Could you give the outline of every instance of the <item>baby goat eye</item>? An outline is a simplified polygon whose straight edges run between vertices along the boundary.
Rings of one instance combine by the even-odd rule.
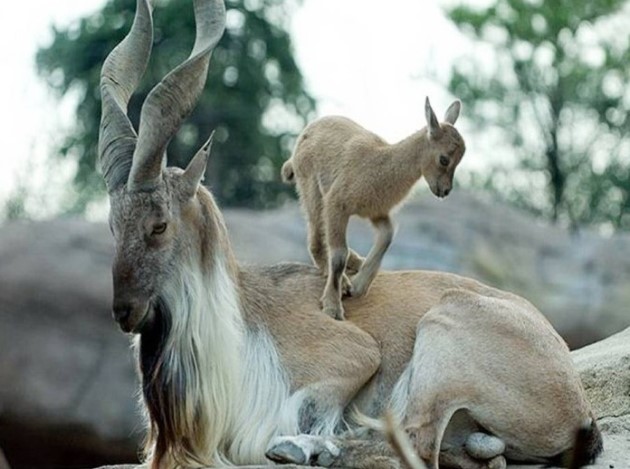
[[[449,158],[443,155],[441,155],[439,161],[442,166],[447,167],[449,164]]]
[[[158,235],[164,233],[167,227],[167,224],[165,223],[161,223],[154,225],[151,235]]]

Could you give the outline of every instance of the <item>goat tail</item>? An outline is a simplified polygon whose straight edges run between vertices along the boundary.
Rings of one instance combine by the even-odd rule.
[[[575,441],[569,465],[569,469],[578,469],[595,462],[595,459],[599,456],[603,449],[603,442],[601,433],[596,423],[595,419],[591,419],[590,423],[579,428],[576,433]]]
[[[288,159],[283,165],[281,169],[281,173],[282,181],[289,184],[295,182],[295,175],[292,164],[291,159]]]
[[[571,469],[580,469],[587,465],[594,463],[596,459],[601,453],[603,449],[603,442],[601,433],[594,419],[591,419],[591,422],[578,428],[576,432],[573,447],[551,459],[550,464]]]

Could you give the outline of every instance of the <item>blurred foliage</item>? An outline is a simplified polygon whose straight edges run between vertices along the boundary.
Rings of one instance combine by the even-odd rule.
[[[26,203],[27,194],[23,187],[18,187],[18,189],[13,192],[5,203],[2,209],[2,219],[11,220],[23,219],[27,216]]]
[[[293,58],[291,41],[287,31],[288,14],[292,5],[280,0],[227,0],[227,28],[224,36],[213,53],[207,85],[196,109],[170,144],[168,151],[170,165],[184,166],[207,137],[212,129],[216,129],[215,142],[205,181],[223,204],[261,207],[272,206],[293,192],[279,181],[279,168],[288,155],[295,136],[314,112],[315,102],[304,89],[302,76]],[[51,45],[38,51],[37,64],[39,73],[61,97],[78,92],[76,112],[77,124],[66,137],[60,155],[77,159],[78,167],[74,182],[76,195],[73,210],[81,212],[91,200],[104,193],[104,182],[95,169],[100,111],[99,78],[101,66],[106,56],[125,35],[131,26],[135,9],[135,0],[109,0],[102,10],[65,29],[54,29],[54,39]],[[157,3],[154,13],[154,45],[151,59],[142,83],[130,103],[128,114],[137,129],[141,106],[150,89],[167,73],[187,57],[193,44],[195,31],[192,0],[162,0]]]
[[[461,30],[475,41],[475,55],[461,59],[453,66],[449,89],[466,104],[465,108],[480,131],[496,132],[507,142],[517,161],[516,165],[504,164],[495,168],[479,182],[514,203],[535,213],[576,226],[580,224],[610,225],[616,228],[630,229],[630,123],[628,115],[630,107],[630,48],[627,24],[630,14],[626,0],[494,0],[485,9],[461,5],[448,9],[448,15]]]

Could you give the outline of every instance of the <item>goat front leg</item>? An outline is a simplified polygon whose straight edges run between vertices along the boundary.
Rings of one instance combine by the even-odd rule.
[[[282,464],[290,463],[304,465],[314,465],[322,467],[334,467],[360,469],[402,469],[402,464],[389,444],[381,439],[356,440],[339,437],[325,437],[301,434],[296,436],[274,438],[266,454],[269,459]]]
[[[352,297],[359,297],[366,294],[379,269],[385,253],[393,240],[394,232],[394,227],[389,215],[370,219],[376,231],[376,240],[365,261],[357,274],[352,280],[352,287],[350,293]]]
[[[323,217],[323,205],[322,196],[315,182],[308,180],[304,182],[304,186],[300,191],[301,199],[303,208],[307,216],[308,232],[308,248],[313,262],[323,274],[327,274],[327,259],[328,257],[325,239],[325,229]]]
[[[348,280],[344,278],[348,254],[346,238],[346,231],[349,219],[349,215],[340,210],[340,207],[332,206],[325,206],[326,229],[326,233],[328,248],[328,272],[326,286],[321,301],[323,312],[333,318],[339,320],[344,320],[344,312],[341,300],[343,288],[351,288]]]
[[[308,242],[309,252],[314,263],[322,273],[327,273],[327,251],[325,243],[323,230],[319,224],[319,220],[315,220],[309,219],[308,224]]]

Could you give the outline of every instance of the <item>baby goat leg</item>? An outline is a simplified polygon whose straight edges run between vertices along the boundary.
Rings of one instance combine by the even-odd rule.
[[[339,248],[331,249],[327,282],[322,299],[322,308],[324,313],[338,320],[345,320],[344,312],[341,300],[342,293],[344,272],[347,258],[347,249]]]
[[[365,295],[378,272],[383,258],[386,251],[392,242],[394,234],[394,226],[389,216],[386,215],[381,217],[371,219],[373,225],[376,230],[376,240],[365,261],[357,274],[352,280],[351,296],[358,297]]]
[[[323,312],[336,319],[340,320],[344,320],[344,310],[341,302],[343,282],[343,277],[345,272],[348,255],[348,251],[346,239],[346,232],[349,216],[342,213],[338,208],[333,206],[331,210],[325,210],[326,220],[326,235],[328,243],[328,274],[325,289],[321,300],[322,304]]]

